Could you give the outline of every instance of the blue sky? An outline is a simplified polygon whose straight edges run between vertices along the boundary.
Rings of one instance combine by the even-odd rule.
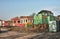
[[[5,19],[9,20],[11,18],[18,16],[22,16],[31,15],[32,13],[36,13],[36,15],[39,11],[44,10],[49,10],[53,12],[55,16],[59,15],[60,13],[60,0],[0,0],[0,19],[2,19],[7,20]]]

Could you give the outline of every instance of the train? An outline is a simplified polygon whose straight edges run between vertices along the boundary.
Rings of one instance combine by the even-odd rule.
[[[39,13],[32,16],[22,16],[13,18],[12,17],[10,21],[8,21],[0,20],[0,26],[5,27],[16,27],[14,26],[23,27],[28,27],[26,28],[30,27],[34,27],[33,28],[39,27],[37,28],[43,31],[51,29],[50,28],[49,26],[50,24],[49,25],[50,21],[56,21],[57,19],[59,17],[59,20],[60,18],[60,16],[59,16],[57,17],[53,15],[54,14],[50,11],[46,10],[40,10],[42,11],[38,12]],[[52,24],[52,26],[53,26],[53,25]]]

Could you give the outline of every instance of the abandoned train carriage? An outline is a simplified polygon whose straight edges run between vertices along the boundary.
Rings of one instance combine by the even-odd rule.
[[[19,26],[19,21],[20,21],[19,17],[13,17],[15,18],[11,18],[11,26]]]
[[[20,17],[16,17],[11,19],[12,23],[11,27],[12,26],[16,26],[25,27],[31,26],[33,23],[33,16],[22,16]]]
[[[43,10],[41,11],[36,15],[34,17],[34,24],[48,24],[49,21],[55,20],[52,12],[51,11]]]
[[[54,25],[50,25],[50,21],[51,23],[52,24],[54,21],[56,26],[57,25],[59,27],[59,24],[60,22],[57,22],[60,20],[60,15],[56,18],[51,11],[45,10],[41,10],[43,11],[38,12],[38,14],[36,14],[33,16],[23,16],[11,18],[11,20],[9,21],[5,21],[3,22],[4,26],[15,26],[24,27],[28,27],[26,28],[33,26],[34,30],[36,28],[40,31],[44,31],[48,30],[51,31],[55,31],[50,29],[54,29],[53,28],[53,26]],[[59,20],[57,21],[56,21],[58,17]],[[1,22],[0,24],[0,26],[2,22],[0,21]],[[52,28],[50,27],[52,26]],[[57,30],[56,28],[55,30]],[[59,28],[58,31],[59,30],[60,30]]]
[[[55,20],[55,17],[53,16],[53,13],[51,11],[48,11],[48,10],[43,10],[39,12],[38,13],[37,15],[34,15],[34,25],[37,26],[37,27],[40,26],[40,28],[42,28],[42,30],[44,30],[47,29],[48,30],[49,21],[52,21]],[[39,25],[37,26],[37,25]]]

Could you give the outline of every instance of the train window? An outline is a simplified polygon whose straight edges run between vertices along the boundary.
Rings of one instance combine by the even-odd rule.
[[[20,23],[23,23],[23,20],[20,20]]]
[[[26,21],[27,23],[27,20]]]
[[[25,23],[25,20],[24,21]]]
[[[20,23],[20,21],[17,22]]]

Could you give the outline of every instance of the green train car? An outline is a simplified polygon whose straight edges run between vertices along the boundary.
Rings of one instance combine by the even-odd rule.
[[[49,22],[50,21],[55,20],[55,17],[54,17],[52,12],[51,11],[43,10],[37,13],[39,14],[35,15],[34,16],[34,24],[48,24]]]

